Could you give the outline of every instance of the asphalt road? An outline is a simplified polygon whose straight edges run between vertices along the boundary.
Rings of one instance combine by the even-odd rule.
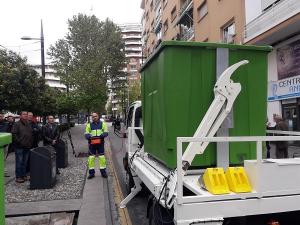
[[[125,171],[123,167],[123,158],[126,152],[126,148],[125,143],[126,139],[120,138],[114,134],[113,129],[110,127],[109,139],[111,144],[112,158],[122,191],[124,196],[126,196],[125,175]],[[147,211],[147,206],[148,196],[147,196],[140,194],[133,199],[128,203],[127,208],[133,225],[148,225],[148,220],[146,216]]]

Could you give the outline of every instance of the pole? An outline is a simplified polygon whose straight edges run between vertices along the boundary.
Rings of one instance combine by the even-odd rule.
[[[130,101],[129,97],[130,85],[129,81],[129,77],[127,75],[127,84],[128,82],[127,87],[127,108],[129,108],[129,101]]]
[[[41,45],[41,68],[42,76],[45,80],[45,62],[44,47],[44,40],[43,27],[43,23],[41,19],[41,33],[40,37]],[[43,115],[43,123],[45,126],[46,122],[46,115]]]
[[[40,35],[41,43],[41,66],[42,76],[45,80],[45,62],[44,47],[44,39],[43,28],[43,24],[41,19],[41,37]]]

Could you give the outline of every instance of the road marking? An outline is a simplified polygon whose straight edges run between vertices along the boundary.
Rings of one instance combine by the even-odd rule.
[[[111,152],[110,143],[107,146],[105,153],[107,160],[107,165],[111,174],[113,178],[113,182],[114,196],[115,202],[117,205],[117,209],[119,213],[120,219],[120,224],[123,225],[132,225],[132,224],[127,208],[121,209],[120,210],[119,206],[121,202],[124,198],[119,181],[113,164]]]

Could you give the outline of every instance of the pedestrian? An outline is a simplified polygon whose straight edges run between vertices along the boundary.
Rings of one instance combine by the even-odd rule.
[[[12,116],[14,115],[9,114],[7,118],[7,132],[10,133],[11,133],[13,125],[14,125],[15,121],[14,117]]]
[[[88,164],[89,174],[88,179],[94,178],[95,174],[95,159],[98,154],[99,154],[99,166],[100,172],[102,177],[107,178],[106,167],[106,161],[104,153],[105,152],[104,145],[104,138],[108,136],[108,131],[106,123],[104,121],[100,121],[98,113],[93,112],[95,113],[92,113],[92,121],[91,123],[87,123],[85,131],[85,138],[88,140],[89,150]]]
[[[271,148],[270,143],[271,142],[267,141],[266,142],[267,156],[265,157],[270,158],[270,152]],[[266,130],[268,130],[273,129],[271,127],[271,123],[269,121],[267,117],[266,124]],[[271,135],[267,133],[266,136],[270,136]]]
[[[32,112],[28,112],[28,122],[32,128],[32,135],[33,141],[31,149],[39,147],[38,146],[40,132],[40,130],[33,116],[33,114]],[[31,152],[29,152],[28,160],[27,163],[26,168],[26,172],[27,174],[30,173],[30,158]]]
[[[3,115],[0,111],[0,133],[4,133],[7,132],[7,128],[8,124],[4,117],[4,113]]]
[[[33,133],[33,144],[32,148],[34,148],[38,147],[39,142],[40,138],[39,139],[40,135],[40,131],[41,132],[36,120],[34,117],[32,112],[28,112],[28,121],[32,127]]]
[[[43,127],[42,129],[43,143],[44,146],[50,146],[54,147],[55,150],[57,148],[55,146],[60,136],[60,133],[57,125],[54,121],[54,116],[50,115],[48,116],[47,117],[47,122]],[[61,174],[60,173],[57,167],[56,168],[56,173],[59,174]]]
[[[288,158],[288,142],[286,141],[277,141],[275,142],[276,148],[276,158]],[[288,131],[288,126],[287,124],[280,115],[274,114],[273,117],[273,119],[276,124],[275,129],[281,131]]]
[[[14,115],[9,114],[7,118],[8,125],[7,126],[7,133],[12,133],[12,129],[15,122],[15,120],[13,116]],[[12,143],[8,145],[8,151],[5,158],[7,158],[10,153],[14,152],[13,144]]]
[[[115,119],[114,124],[114,132],[122,130],[121,129],[121,122],[119,116]]]
[[[13,142],[15,153],[16,161],[15,159],[16,167],[16,182],[18,183],[22,183],[25,181],[30,179],[30,176],[26,174],[26,167],[28,159],[30,149],[32,146],[33,141],[32,132],[32,128],[30,124],[28,122],[28,115],[27,111],[22,111],[20,114],[20,121],[16,122],[13,126],[12,130]]]

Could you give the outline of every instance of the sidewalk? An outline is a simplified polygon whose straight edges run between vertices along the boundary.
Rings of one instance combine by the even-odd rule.
[[[42,190],[28,190],[29,182],[22,184],[16,184],[14,180],[14,154],[11,154],[5,164],[5,167],[11,177],[5,180],[6,185],[5,198],[5,203],[6,217],[6,225],[20,225],[37,224],[41,224],[45,225],[52,224],[68,225],[73,223],[61,222],[75,217],[76,225],[118,225],[119,221],[115,203],[113,201],[113,187],[110,192],[108,189],[112,184],[112,180],[111,175],[108,170],[109,178],[104,180],[100,174],[99,170],[96,170],[96,177],[91,180],[87,180],[87,168],[86,166],[87,158],[75,158],[72,154],[71,146],[69,144],[69,166],[64,169],[60,169],[61,175],[58,175],[57,184],[52,189]],[[71,129],[72,137],[76,153],[87,151],[87,143],[84,137],[84,125],[79,125]],[[62,218],[58,224],[50,218]],[[71,215],[67,214],[61,215],[60,212],[74,213]],[[107,140],[107,150],[109,150],[109,143]],[[42,214],[39,216],[34,216],[31,214]],[[42,221],[48,221],[46,224]]]

